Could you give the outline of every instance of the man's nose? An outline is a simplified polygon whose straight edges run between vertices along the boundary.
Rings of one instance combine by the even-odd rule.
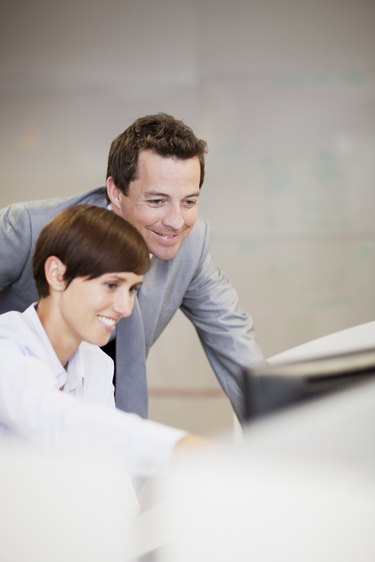
[[[163,218],[163,224],[177,231],[181,229],[184,224],[184,220],[182,212],[180,205],[172,205],[167,208],[165,214]]]

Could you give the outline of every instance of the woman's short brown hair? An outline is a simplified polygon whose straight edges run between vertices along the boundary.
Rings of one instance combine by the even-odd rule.
[[[131,224],[108,209],[85,204],[81,204],[65,209],[48,222],[42,230],[37,241],[33,258],[33,274],[40,299],[49,295],[49,286],[45,276],[44,267],[46,261],[49,256],[56,256],[62,261],[66,268],[64,279],[68,286],[75,277],[83,277],[93,279],[106,273],[119,272],[131,272],[141,275],[147,271],[150,265],[149,253],[145,241],[139,232]]]

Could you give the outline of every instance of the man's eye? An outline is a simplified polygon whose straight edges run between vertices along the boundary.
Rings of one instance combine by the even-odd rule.
[[[105,283],[106,287],[110,290],[114,290],[113,289],[117,288],[117,283],[111,282],[107,282]]]
[[[148,203],[155,207],[158,207],[162,205],[164,201],[161,199],[151,199],[153,200],[148,200]]]
[[[185,200],[184,203],[185,206],[190,207],[194,207],[198,202],[197,200]]]

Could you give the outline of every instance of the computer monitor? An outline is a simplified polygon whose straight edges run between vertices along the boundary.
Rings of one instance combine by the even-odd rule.
[[[372,348],[309,359],[271,365],[245,370],[243,374],[244,390],[244,413],[245,421],[250,422],[256,419],[305,402],[359,383],[371,377],[375,377],[375,346]]]

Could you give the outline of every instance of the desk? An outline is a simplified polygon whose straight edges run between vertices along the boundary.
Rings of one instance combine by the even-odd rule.
[[[251,424],[244,432],[243,440],[231,454],[216,455],[188,460],[178,468],[172,487],[173,506],[168,513],[175,538],[169,545],[162,562],[204,562],[208,560],[246,562],[373,562],[375,558],[375,535],[372,528],[375,516],[375,380],[367,380],[359,385],[319,399],[292,410],[287,410]],[[270,364],[280,363],[375,347],[375,322],[369,322],[306,343],[270,358]]]
[[[173,485],[173,508],[168,515],[176,537],[169,546],[168,556],[161,562],[206,562],[211,559],[217,562],[346,562],[373,562],[375,558],[375,535],[372,528],[375,516],[375,380],[307,405],[303,408],[283,413],[256,423],[245,432],[243,444],[230,454],[196,458],[180,466]]]
[[[269,358],[268,362],[272,364],[289,361],[298,360],[339,353],[353,351],[375,347],[375,320],[367,323],[361,324],[315,339],[275,355]]]

